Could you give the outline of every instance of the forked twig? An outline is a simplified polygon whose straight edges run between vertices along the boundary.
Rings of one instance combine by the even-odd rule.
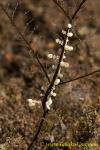
[[[72,22],[75,18],[78,13],[83,5],[87,0],[82,0],[82,2],[81,2],[76,10],[72,16],[71,18],[67,13],[59,3],[59,2],[56,1],[58,0],[53,0],[53,1],[61,10],[65,16],[66,16],[70,23],[72,23]]]
[[[73,21],[77,14],[80,10],[83,5],[87,0],[82,0],[82,1],[74,13],[71,18],[71,23]]]
[[[63,8],[59,3],[59,2],[56,1],[58,0],[53,0],[54,3],[60,8],[63,13],[67,18],[69,21],[70,22],[71,22],[71,18]]]

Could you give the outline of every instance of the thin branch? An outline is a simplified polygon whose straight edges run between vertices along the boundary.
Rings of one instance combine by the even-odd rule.
[[[71,23],[71,18],[70,17],[67,13],[59,3],[59,2],[56,1],[58,0],[53,0],[54,3],[61,9],[63,13]]]
[[[17,1],[16,8],[15,6],[14,10],[12,14],[12,17],[11,17],[13,21],[15,13],[19,5],[19,3]]]
[[[83,5],[87,0],[82,0],[82,1],[74,13],[71,18],[71,23],[73,21],[77,14],[80,10]]]
[[[49,83],[50,83],[50,80],[47,73],[40,60],[39,61],[39,57],[38,59],[35,53],[33,47],[32,49],[29,43],[24,36],[20,31],[10,16],[6,10],[1,3],[0,6],[4,13],[6,14],[12,25],[15,29],[17,32],[21,37],[25,43],[28,50],[29,54],[32,59],[33,61],[35,56],[35,58],[39,64],[42,69],[42,70],[44,73]],[[34,57],[33,58],[33,56],[34,56]]]
[[[45,74],[45,75],[48,80],[48,81],[50,85],[50,80],[46,71],[44,67],[40,61],[39,56],[38,58],[38,53],[36,53],[36,57],[38,62],[42,69]]]
[[[65,16],[66,16],[70,23],[72,22],[80,10],[83,5],[87,0],[82,0],[82,1],[72,16],[71,18],[66,11],[64,9],[57,1],[58,0],[53,0],[53,1],[62,11]]]
[[[36,142],[40,132],[43,126],[44,122],[45,119],[48,113],[48,109],[47,111],[44,111],[43,115],[39,124],[36,132],[32,140],[32,141],[28,147],[27,150],[32,150],[34,143]]]
[[[64,81],[58,84],[60,85],[72,82],[80,79],[85,78],[89,76],[94,75],[96,73],[100,72],[100,68],[99,70],[94,71],[85,75],[81,76],[78,77],[67,81]]]

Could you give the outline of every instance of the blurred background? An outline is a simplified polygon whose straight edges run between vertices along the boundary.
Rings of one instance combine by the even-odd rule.
[[[41,86],[44,91],[48,88],[47,80],[35,58],[34,59],[30,58],[27,47],[26,47],[25,43],[13,26],[4,11],[0,8],[0,72],[0,150],[16,150],[26,150],[36,130],[35,127],[42,115],[41,100]],[[83,142],[100,143],[100,73],[97,73],[89,77],[62,85],[57,88],[57,96],[54,100],[52,108],[45,122],[44,127],[39,137],[39,141],[34,149],[39,150],[43,149],[40,144],[42,140],[44,141],[65,142],[69,141],[78,142]],[[18,0],[20,1],[12,0],[2,0],[0,4],[3,4],[5,9],[15,24],[33,49],[38,53],[41,61],[48,73],[51,80],[55,70],[52,69],[51,65],[58,62],[52,62],[47,58],[48,53],[60,54],[59,46],[55,43],[55,39],[61,37],[61,30],[67,28],[68,20],[58,7],[52,0],[48,1],[42,0]],[[75,18],[73,25],[73,29],[74,36],[71,41],[75,51],[66,54],[67,59],[66,60],[70,65],[69,69],[63,70],[64,76],[63,82],[74,78],[94,71],[100,67],[100,18],[100,1],[96,0],[95,1],[87,0]],[[72,16],[82,0],[59,0],[59,2],[69,16]],[[30,106],[28,102],[29,97],[39,102],[34,105]],[[65,148],[51,148],[56,150]],[[92,146],[89,148],[85,148],[92,150]],[[99,150],[99,148],[93,148],[94,149]]]

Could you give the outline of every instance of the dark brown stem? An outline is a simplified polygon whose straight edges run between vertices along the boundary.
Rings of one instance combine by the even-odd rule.
[[[83,76],[79,76],[79,77],[66,81],[60,82],[59,85],[61,85],[71,82],[81,79],[82,79],[95,74],[96,73],[100,72],[100,69],[97,70],[92,72],[84,75]]]
[[[73,21],[77,14],[80,10],[83,5],[87,0],[83,0],[78,7],[74,13],[71,18],[71,23]]]
[[[68,14],[59,3],[59,2],[56,1],[58,0],[53,0],[53,1],[61,10],[65,16],[66,16],[70,23],[72,23],[74,19],[80,10],[83,5],[87,0],[82,0],[82,1],[72,16],[71,18]]]
[[[38,58],[38,53],[36,53],[36,57],[38,62],[42,69],[45,74],[45,75],[48,80],[48,81],[50,85],[50,80],[46,71],[44,67],[40,61],[39,56]]]
[[[40,122],[38,126],[38,128],[32,140],[32,141],[28,147],[27,150],[32,150],[32,149],[34,145],[34,143],[36,143],[38,137],[41,130],[43,126],[44,120],[46,117],[48,113],[48,109],[47,111],[44,111],[43,115]]]

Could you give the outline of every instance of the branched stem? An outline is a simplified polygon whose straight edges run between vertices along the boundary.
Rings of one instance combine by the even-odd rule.
[[[56,1],[58,0],[53,0],[53,1],[61,10],[65,16],[66,16],[70,23],[72,23],[78,13],[83,5],[87,0],[82,0],[82,2],[81,2],[76,10],[72,16],[71,18],[67,13],[59,3],[59,2]]]
[[[29,54],[32,59],[32,60],[36,59],[41,68],[45,75],[49,83],[49,85],[44,96],[42,101],[43,111],[44,111],[41,119],[36,132],[27,150],[32,150],[34,143],[35,142],[36,142],[43,126],[44,121],[49,111],[48,109],[47,111],[46,105],[47,99],[49,95],[50,94],[53,87],[56,79],[57,79],[59,71],[60,71],[61,62],[62,62],[64,54],[66,41],[67,35],[67,34],[65,35],[62,47],[61,52],[58,63],[57,67],[53,76],[52,81],[50,81],[50,80],[47,73],[38,56],[38,53],[35,53],[34,49],[32,48],[31,47],[29,43],[24,36],[19,30],[18,28],[6,10],[3,6],[4,5],[0,4],[1,9],[2,9],[9,19],[11,23],[23,40],[25,42],[26,46],[28,49]],[[79,11],[83,5],[86,1],[87,0],[82,0],[82,1],[72,16],[72,17],[69,16],[63,8],[57,1],[58,0],[53,0],[55,4],[59,7],[67,18],[68,18],[70,24],[71,23],[72,23],[76,16]],[[67,81],[61,82],[60,82],[59,86],[64,84],[67,83],[87,77],[94,74],[95,73],[100,72],[100,69],[97,70],[92,72],[85,75],[81,76],[78,77]],[[67,29],[66,34],[68,30],[69,29]]]
[[[64,44],[63,42],[62,50],[60,55],[58,64],[55,72],[51,82],[48,88],[47,89],[42,102],[43,110],[44,110],[42,119],[41,120],[37,130],[32,140],[32,141],[27,150],[32,150],[33,145],[34,143],[37,139],[39,135],[42,128],[44,122],[44,118],[45,118],[49,111],[50,110],[47,110],[46,106],[46,102],[49,94],[50,94],[51,91],[53,86],[54,86],[54,83],[58,75],[60,68],[61,61],[62,61],[65,49],[64,49],[66,42],[67,34],[64,39]],[[68,29],[67,30],[68,32]]]
[[[71,18],[71,23],[73,21],[77,14],[80,10],[83,5],[87,0],[82,0],[82,1],[74,13]]]
[[[53,0],[54,3],[61,9],[63,13],[67,18],[69,21],[70,22],[71,22],[71,18],[63,8],[59,3],[59,2],[56,1],[58,0]]]
[[[43,109],[44,111],[43,116],[41,120],[37,130],[32,140],[32,141],[27,150],[32,150],[33,145],[36,140],[37,142],[37,139],[39,135],[43,125],[44,121],[44,118],[45,120],[47,113],[48,115],[49,110],[46,109],[46,103],[48,96],[49,95],[51,91],[55,81],[58,75],[58,73],[60,69],[60,65],[63,57],[65,44],[66,44],[66,40],[67,36],[65,36],[64,42],[61,53],[60,55],[58,64],[52,80],[49,86],[50,87],[48,87],[43,99],[42,103]],[[59,3],[55,0],[53,0],[56,5],[57,3],[57,5],[62,11],[69,20],[70,23],[72,23],[72,22],[79,11],[84,3],[85,3],[86,0],[83,0],[73,15],[72,18],[69,17],[66,12]],[[82,76],[76,78],[66,82],[67,83],[70,82],[77,80],[81,78],[83,78],[87,76],[91,75],[99,71],[95,71],[95,72],[90,73],[86,75]],[[65,82],[63,82],[58,85],[60,85],[65,83]]]

